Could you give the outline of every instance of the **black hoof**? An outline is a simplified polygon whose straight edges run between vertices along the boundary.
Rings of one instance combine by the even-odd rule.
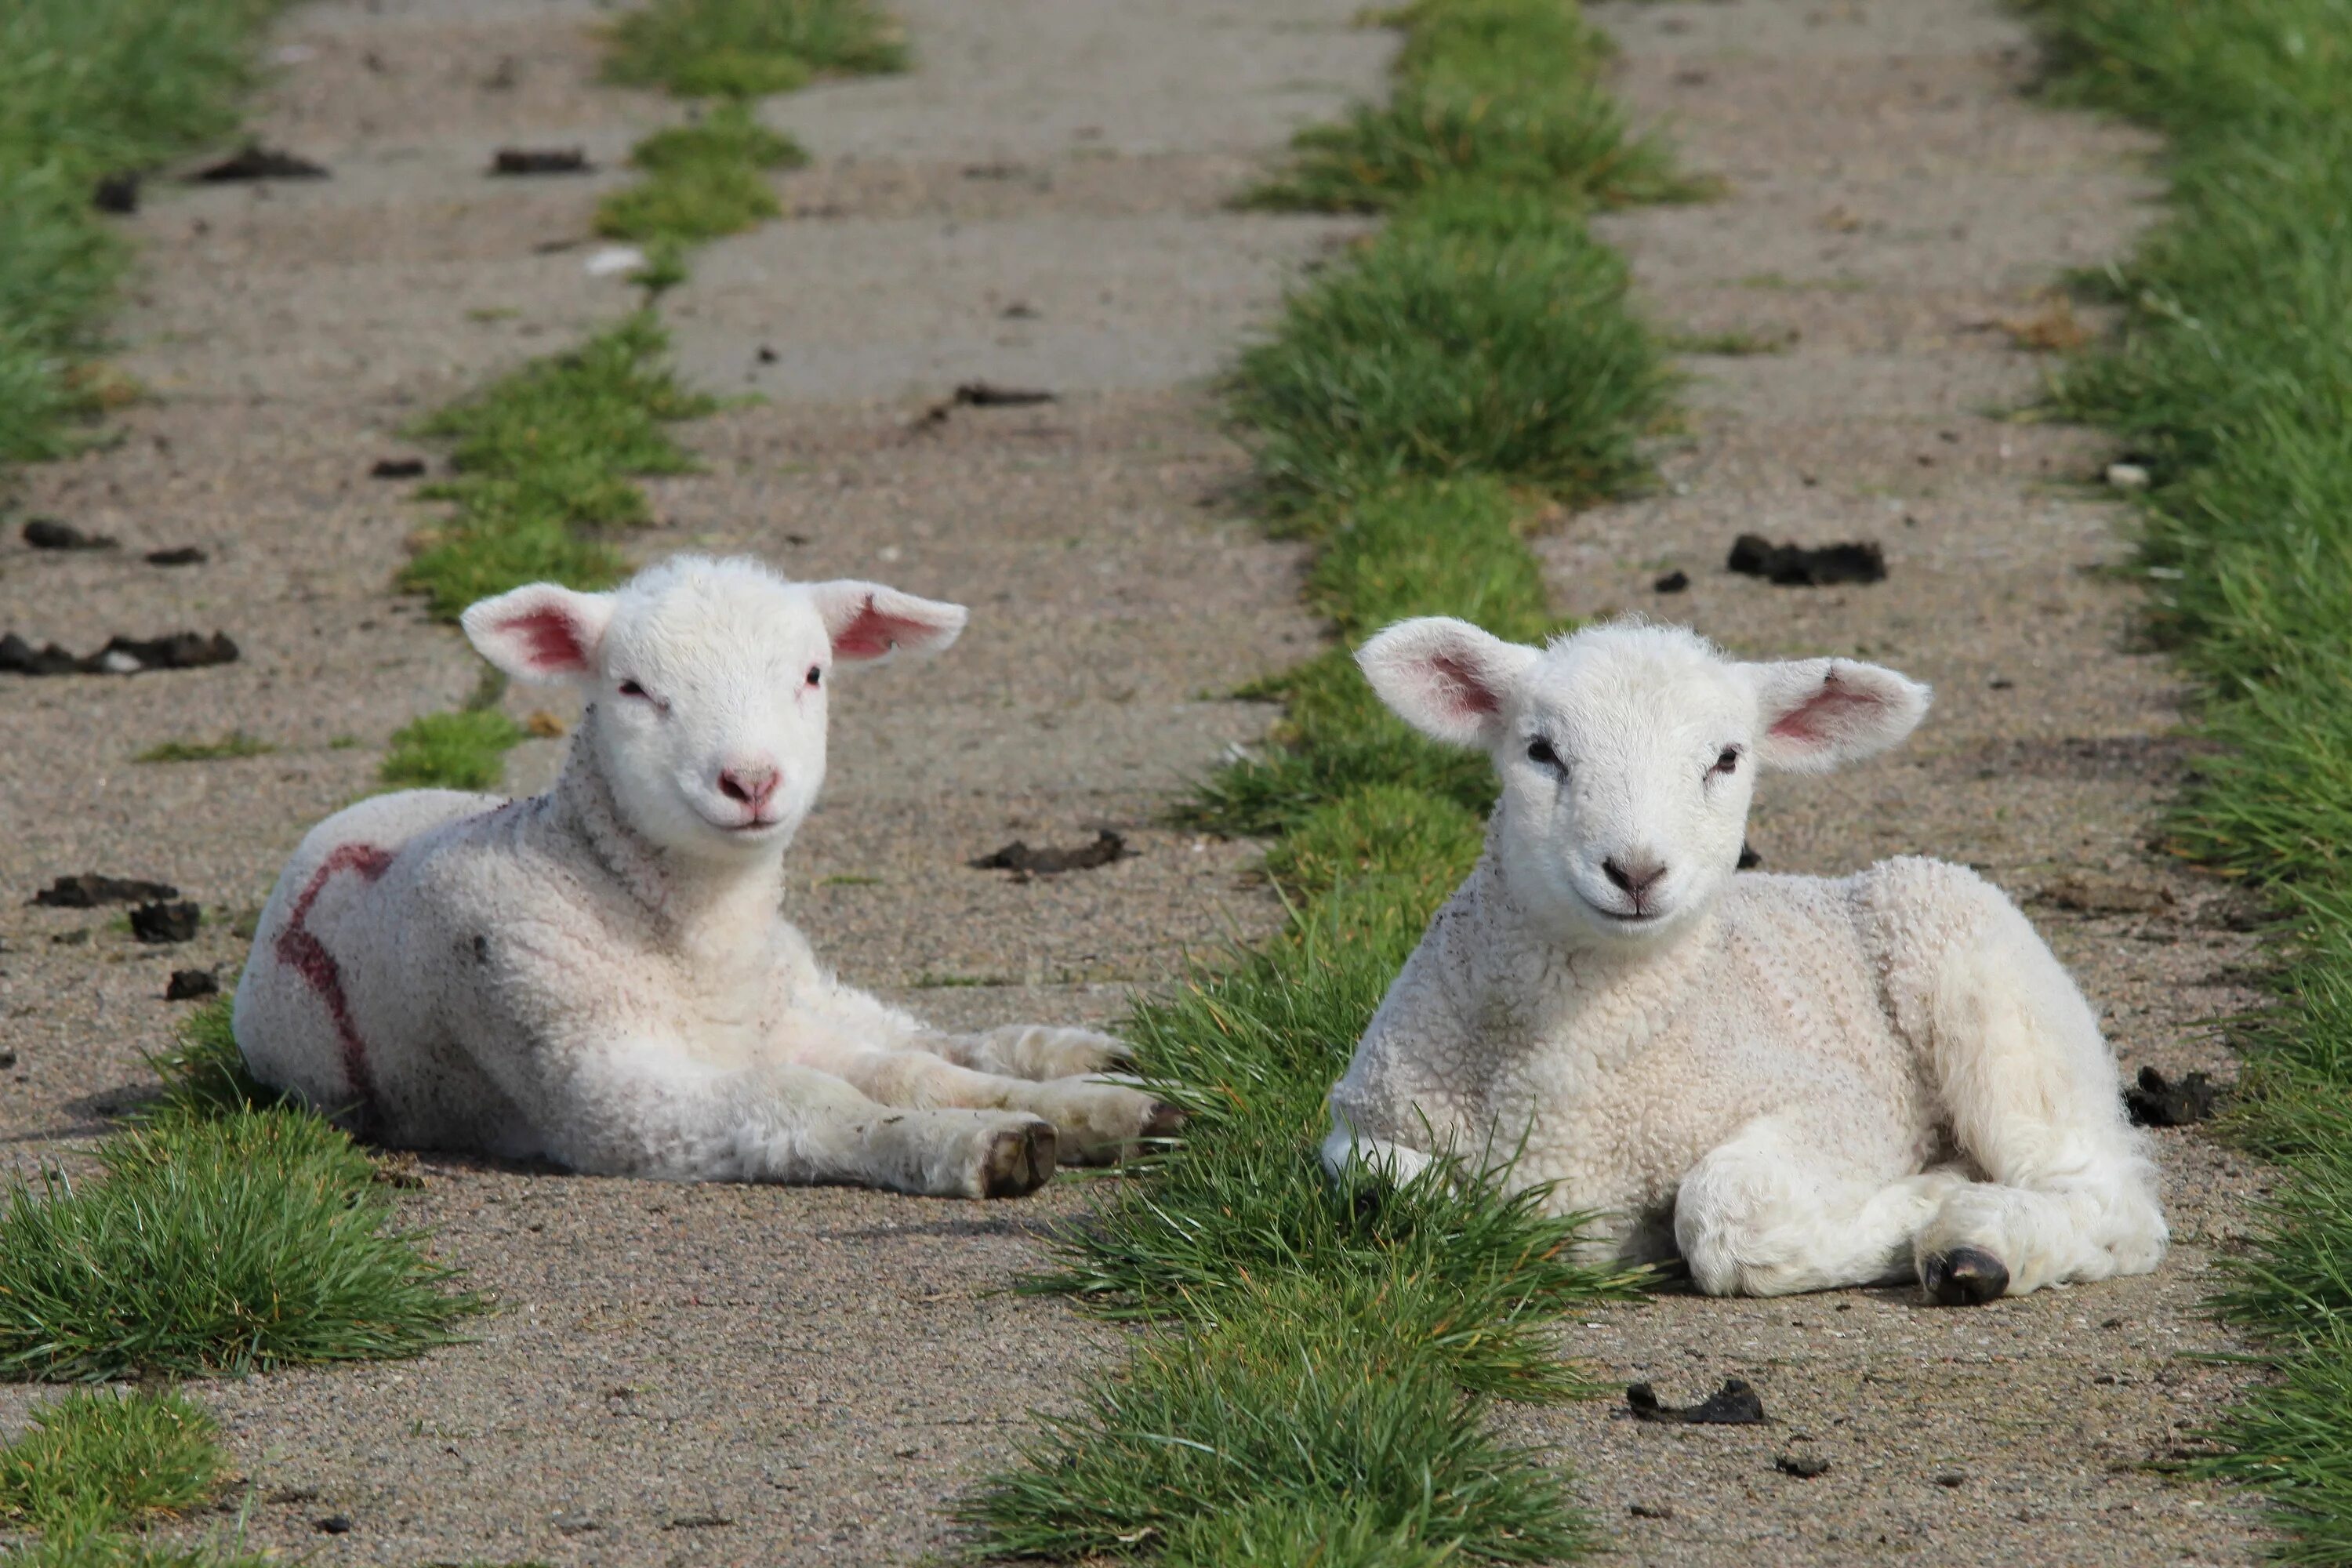
[[[2003,1264],[1990,1254],[1976,1247],[1958,1247],[1946,1253],[1927,1258],[1921,1267],[1921,1279],[1930,1300],[1944,1306],[1974,1306],[1997,1299],[2006,1292],[2011,1276]]]

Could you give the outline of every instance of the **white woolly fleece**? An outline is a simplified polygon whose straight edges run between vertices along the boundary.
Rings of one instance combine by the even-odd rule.
[[[1603,1213],[1607,1247],[1629,1260],[1683,1256],[1704,1290],[1770,1295],[1918,1275],[1947,1301],[2153,1269],[2167,1246],[2152,1168],[2121,1111],[2115,1064],[2091,1009],[2031,925],[1998,890],[1965,868],[1907,858],[1841,879],[1734,873],[1757,765],[1812,772],[1895,744],[1925,713],[1927,691],[1890,671],[1844,659],[1739,665],[1681,629],[1619,625],[1583,631],[1540,650],[1503,644],[1465,623],[1426,619],[1390,628],[1361,652],[1367,674],[1399,714],[1433,734],[1490,751],[1504,785],[1482,861],[1433,921],[1331,1093],[1330,1167],[1360,1160],[1406,1179],[1444,1152],[1506,1173],[1512,1189],[1552,1183],[1550,1207]]]

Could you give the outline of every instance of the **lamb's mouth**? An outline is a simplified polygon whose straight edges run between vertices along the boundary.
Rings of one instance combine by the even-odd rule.
[[[1664,919],[1664,911],[1654,910],[1628,912],[1609,908],[1579,892],[1577,896],[1591,910],[1604,919],[1618,925],[1630,928],[1638,928],[1655,923]]]

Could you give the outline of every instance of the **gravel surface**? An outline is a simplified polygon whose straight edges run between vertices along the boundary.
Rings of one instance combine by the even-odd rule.
[[[705,250],[669,309],[688,371],[709,389],[766,397],[683,430],[707,471],[652,485],[660,522],[631,548],[751,550],[802,575],[870,575],[973,605],[973,628],[945,660],[867,673],[841,696],[828,797],[793,852],[793,913],[846,973],[951,1023],[1116,1017],[1131,990],[1276,919],[1242,847],[1157,826],[1168,795],[1269,716],[1219,694],[1313,648],[1291,552],[1235,523],[1225,498],[1243,469],[1199,383],[1272,309],[1282,278],[1358,226],[1222,210],[1289,126],[1379,88],[1390,37],[1349,27],[1355,1],[900,0],[921,63],[907,79],[824,85],[766,106],[818,159],[782,183],[793,217]],[[2035,316],[2058,274],[2126,247],[2154,190],[2135,133],[2033,106],[2025,37],[1990,0],[1735,0],[1601,8],[1625,46],[1619,90],[1731,184],[1725,201],[1609,218],[1662,322],[1787,340],[1783,353],[1691,359],[1693,418],[1654,496],[1573,518],[1540,542],[1566,610],[1647,610],[1757,654],[1853,651],[1935,682],[1937,709],[1903,752],[1846,776],[1773,786],[1752,837],[1772,868],[1842,870],[1899,849],[1967,859],[2024,899],[2105,1014],[2126,1068],[2235,1069],[2204,1020],[2242,1004],[2251,942],[2226,896],[2147,853],[2151,820],[2185,760],[2172,669],[2137,642],[2121,514],[2088,486],[2105,454],[2088,434],[2011,420],[2044,366],[1998,324]],[[140,1089],[180,1007],[161,1000],[171,970],[239,962],[237,935],[307,825],[368,787],[389,731],[470,690],[478,661],[387,587],[425,511],[366,472],[416,414],[629,308],[629,289],[585,273],[589,215],[636,135],[681,113],[658,97],[593,86],[595,6],[577,0],[336,0],[289,15],[261,136],[333,168],[328,182],[150,190],[132,227],[147,262],[121,360],[159,395],[121,416],[121,444],[21,476],[20,508],[121,540],[121,552],[38,554],[0,541],[0,628],[79,648],[190,627],[236,638],[240,663],[195,672],[0,682],[0,1132],[10,1165],[68,1157]],[[201,1390],[228,1430],[253,1539],[320,1563],[896,1563],[951,1546],[938,1509],[1117,1348],[1058,1304],[999,1294],[1087,1193],[1066,1176],[1032,1202],[978,1206],[855,1192],[658,1186],[428,1158],[404,1212],[506,1304],[475,1343],[414,1363],[278,1375]],[[1572,1348],[1677,1405],[1745,1376],[1773,1419],[1761,1428],[1640,1425],[1607,1403],[1505,1416],[1517,1436],[1557,1449],[1627,1560],[1664,1563],[2246,1562],[2263,1539],[2240,1498],[2162,1474],[2239,1377],[2188,1356],[2231,1347],[2197,1308],[2263,1175],[2194,1131],[2158,1134],[2179,1245],[2155,1278],[1938,1312],[1905,1289],[1595,1310]],[[173,881],[207,913],[192,943],[143,946],[100,911],[26,908],[51,877],[89,869]],[[1870,587],[1777,588],[1723,570],[1740,531],[1805,543],[1879,540],[1891,576]],[[1142,853],[1101,869],[1024,882],[963,864],[1007,841],[1082,845],[1109,826]],[[481,177],[502,145],[583,145],[604,173],[547,181]],[[238,761],[140,765],[138,750],[240,729],[278,749]],[[1033,407],[924,412],[976,378],[1060,394]],[[561,742],[517,751],[509,787],[543,783]],[[37,1392],[0,1386],[0,1428],[14,1432]],[[188,543],[211,559],[165,572],[140,554]]]

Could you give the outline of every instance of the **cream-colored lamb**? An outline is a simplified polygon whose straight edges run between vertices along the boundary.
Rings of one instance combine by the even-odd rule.
[[[1362,648],[1359,662],[1385,702],[1428,735],[1490,752],[1502,783],[1484,855],[1395,981],[1333,1093],[1327,1166],[1359,1161],[1403,1180],[1445,1152],[1489,1170],[1517,1154],[1505,1179],[1516,1189],[1552,1182],[1551,1205],[1607,1215],[1612,1246],[1629,1261],[1681,1255],[1705,1291],[1767,1295],[1918,1277],[1935,1300],[1953,1304],[2155,1268],[2168,1244],[2152,1168],[2119,1107],[2116,1066],[2091,1010],[2055,958],[2005,896],[1967,868],[1919,858],[1889,860],[1842,879],[1734,872],[1759,771],[1822,772],[1896,744],[1924,716],[1929,691],[1885,668],[1844,659],[1738,663],[1681,628],[1610,624],[1536,648],[1505,643],[1460,620],[1428,618],[1394,625]]]
[[[956,1196],[1016,1195],[1035,1189],[1063,1159],[1098,1160],[1174,1128],[1173,1110],[1136,1089],[1089,1076],[1124,1058],[1121,1042],[1089,1031],[1019,1026],[973,1036],[942,1033],[833,978],[782,911],[784,849],[815,799],[825,768],[827,694],[839,664],[948,646],[967,612],[866,582],[788,583],[755,562],[678,557],[604,595],[533,584],[473,605],[465,630],[491,663],[516,678],[572,682],[589,700],[558,782],[548,794],[520,802],[433,789],[381,796],[336,814],[306,837],[267,903],[235,1002],[235,1035],[255,1075],[387,1144],[545,1157],[581,1171],[699,1180],[847,1183]]]

